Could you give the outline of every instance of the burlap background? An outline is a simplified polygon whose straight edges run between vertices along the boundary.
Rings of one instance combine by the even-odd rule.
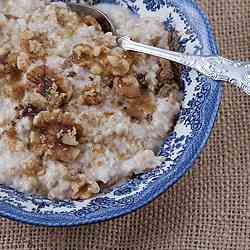
[[[148,206],[134,213],[124,217],[97,225],[82,226],[77,228],[51,229],[35,227],[14,222],[4,219],[0,219],[0,249],[6,250],[11,249],[54,249],[58,250],[79,249],[122,249],[126,250],[135,249],[149,250],[153,249],[190,250],[200,249],[209,250],[250,250],[250,132],[249,128],[250,120],[250,98],[233,87],[226,87],[217,123],[207,146],[189,173],[176,185]],[[227,57],[250,60],[250,0],[199,0],[200,5],[208,12],[210,20],[214,27],[217,39],[219,42],[222,54]]]

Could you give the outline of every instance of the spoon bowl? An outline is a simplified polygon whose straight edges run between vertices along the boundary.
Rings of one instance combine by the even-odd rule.
[[[106,32],[111,32],[114,34],[116,34],[116,30],[114,25],[109,17],[105,13],[98,9],[90,6],[81,4],[73,3],[67,3],[67,5],[71,10],[75,12],[80,16],[87,16],[85,15],[93,16],[98,22],[101,25],[103,32],[108,33]]]

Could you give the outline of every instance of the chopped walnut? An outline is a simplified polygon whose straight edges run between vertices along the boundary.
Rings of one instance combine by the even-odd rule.
[[[82,17],[81,21],[87,25],[89,26],[93,26],[95,27],[97,31],[101,31],[102,30],[101,26],[98,22],[93,16],[88,15],[83,17]]]
[[[64,131],[59,131],[58,135],[57,133],[58,138],[61,138],[63,144],[73,146],[77,146],[79,143],[76,138],[77,134],[77,131],[75,127],[73,127],[72,130],[67,131],[66,135],[65,133],[64,135]]]
[[[85,44],[78,44],[73,48],[72,61],[77,64],[78,64],[83,67],[86,67],[92,71],[99,71],[97,72],[91,72],[94,74],[100,74],[104,72],[104,68],[105,64],[104,61],[108,54],[110,50],[110,48],[102,46],[97,46],[93,48],[89,45]],[[101,61],[98,57],[102,57]]]
[[[27,79],[33,83],[39,84],[43,81],[43,77],[44,79],[46,75],[46,66],[44,65],[39,65],[41,66],[37,66],[33,68],[29,71],[27,73]]]
[[[104,49],[111,48],[115,48],[117,45],[117,40],[116,36],[115,36],[110,32],[105,33],[102,37],[100,37],[102,38],[96,41],[97,46],[101,46]],[[102,51],[106,53],[108,52],[106,51]],[[109,49],[108,51],[110,51]]]
[[[174,75],[172,67],[172,63],[170,61],[166,60],[160,59],[160,69],[158,73],[158,81],[160,82],[173,79],[174,77]]]
[[[61,161],[68,162],[75,160],[78,156],[80,152],[79,145],[80,142],[83,137],[82,129],[79,125],[75,123],[72,117],[69,113],[64,113],[59,110],[54,110],[53,112],[45,111],[40,112],[37,116],[34,117],[33,124],[33,130],[31,133],[31,145],[33,150],[39,155],[44,155],[48,158],[53,160],[57,160]]]
[[[135,98],[140,96],[141,94],[140,87],[139,89],[139,84],[136,78],[133,75],[129,75],[122,78],[119,78],[117,76],[114,80],[114,86],[118,95],[121,96],[123,96],[127,98]]]
[[[129,105],[125,111],[131,118],[134,118],[138,120],[142,120],[145,119],[151,114],[155,111],[156,107],[155,99],[152,95],[148,94],[149,95],[142,95],[139,97],[130,100]]]
[[[23,98],[25,94],[25,85],[24,85],[20,83],[14,83],[10,84],[9,83],[6,87],[5,85],[5,94],[11,98],[15,99],[13,100],[21,101]]]
[[[101,90],[100,86],[97,85],[97,84],[93,84],[85,87],[81,90],[81,94],[79,98],[81,103],[81,104],[86,105],[98,105],[102,103],[105,99],[105,97]]]
[[[111,55],[107,56],[106,60],[104,64],[107,68],[107,71],[113,75],[116,76],[124,76],[128,73],[130,69],[131,63],[129,60],[128,61],[124,55],[117,54],[119,55]]]
[[[62,8],[58,6],[53,6],[55,9],[57,23],[68,30],[74,31],[75,27],[76,27],[80,24],[81,20],[77,13],[73,12],[66,8]]]
[[[12,152],[23,151],[25,150],[25,146],[22,141],[18,140],[17,133],[17,131],[13,123],[5,132],[4,130],[3,137],[4,135],[6,139],[7,138],[8,145],[10,149]]]
[[[48,102],[48,104],[54,108],[60,107],[61,105],[66,103],[71,98],[73,90],[71,84],[70,86],[68,82],[60,76],[50,69],[45,65],[41,65],[34,68],[29,72],[27,74],[27,78],[31,83],[35,84],[36,90],[39,94],[46,98]]]
[[[102,52],[103,48],[102,46],[96,46],[95,48],[94,46],[92,53],[94,57],[98,57]]]
[[[93,55],[92,53],[93,49],[88,45],[84,44],[79,44],[74,47],[72,51],[72,61],[77,64],[79,64],[83,67],[91,67],[92,63],[92,59]]]
[[[180,102],[183,100],[183,96],[180,92],[180,87],[178,83],[173,80],[172,81],[166,82],[160,89],[158,93],[158,96],[163,97],[171,97],[171,99],[174,99]]]
[[[90,69],[90,72],[95,75],[101,75],[102,74],[104,70],[102,66],[100,64],[96,63],[92,65]]]
[[[17,68],[22,71],[25,72],[27,71],[32,62],[31,61],[29,57],[26,53],[22,52],[17,56]]]
[[[72,195],[73,199],[85,199],[89,198],[95,194],[99,193],[100,189],[99,185],[95,182],[91,182],[87,181],[86,177],[82,174],[80,174],[78,180],[74,182],[73,182],[71,186],[72,190]]]
[[[89,45],[83,44],[78,44],[80,45],[76,45],[73,49],[73,52],[76,56],[79,60],[80,59],[84,56],[90,56],[92,53],[92,49]]]
[[[125,76],[129,71],[133,62],[134,62],[134,58],[128,53],[116,48],[113,48],[113,44],[111,45],[96,45],[94,48],[87,44],[77,44],[73,49],[71,58],[73,63],[78,64],[83,67],[88,68],[94,74],[108,76]],[[98,42],[99,44],[102,40]]]
[[[2,51],[0,55],[0,77],[3,77],[9,74],[14,73],[18,70],[17,67],[17,54],[13,52],[7,51]]]
[[[152,38],[150,42],[152,45],[158,47],[161,39],[161,36],[157,36],[153,38]]]
[[[21,48],[27,53],[30,59],[42,59],[47,56],[47,49],[51,46],[46,33],[35,31],[37,32],[35,32],[28,29],[21,33],[21,37],[20,44]]]
[[[5,133],[8,138],[8,139],[12,141],[12,140],[16,140],[17,138],[17,134],[16,130],[14,126],[9,127],[11,128],[7,128],[9,129],[5,131]]]
[[[2,57],[8,54],[9,50],[5,47],[1,47],[0,50],[0,56]]]
[[[30,177],[36,177],[40,175],[43,175],[45,171],[45,170],[42,163],[40,159],[35,159],[33,160],[28,162],[24,165],[23,174],[24,175]]]

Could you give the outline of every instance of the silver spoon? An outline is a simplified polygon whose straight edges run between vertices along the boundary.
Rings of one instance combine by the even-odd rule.
[[[219,80],[226,81],[235,85],[239,87],[249,95],[250,95],[250,63],[245,62],[233,61],[224,58],[219,56],[204,56],[190,55],[182,53],[159,48],[132,41],[129,37],[125,36],[119,37],[119,35],[117,39],[119,46],[125,50],[139,52],[159,57],[173,61],[192,68],[201,73],[214,80]],[[69,8],[74,11],[81,15],[90,15],[94,17],[100,24],[104,32],[111,32],[117,36],[116,29],[109,17],[99,9],[81,4],[72,3],[68,3]]]

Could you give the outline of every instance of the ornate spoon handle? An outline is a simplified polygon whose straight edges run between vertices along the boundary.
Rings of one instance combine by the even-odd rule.
[[[214,80],[220,80],[229,82],[239,87],[243,90],[250,96],[250,63],[248,63],[233,61],[217,56],[201,56],[189,55],[182,53],[167,50],[154,47],[139,43],[134,42],[127,37],[122,37],[118,39],[119,46],[126,50],[134,51],[144,53],[163,58],[185,65],[190,67],[196,70]]]

